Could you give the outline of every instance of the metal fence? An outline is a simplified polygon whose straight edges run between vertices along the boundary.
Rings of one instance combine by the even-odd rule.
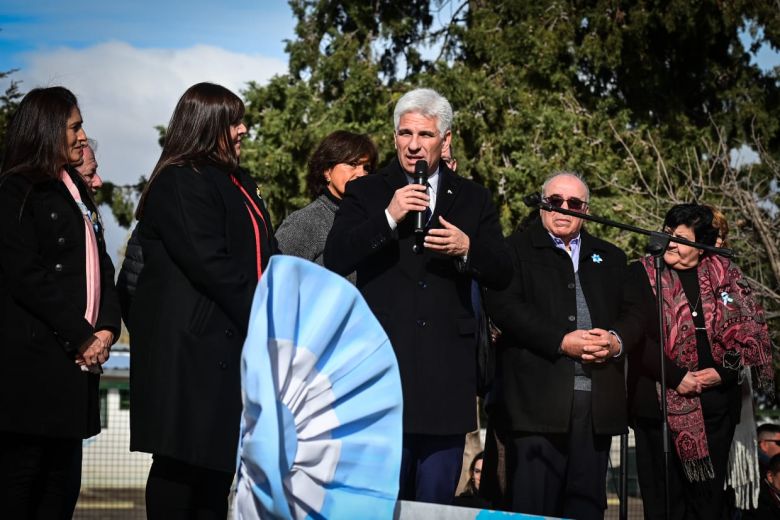
[[[84,441],[82,487],[74,518],[79,519],[103,519],[110,520],[145,519],[144,488],[152,458],[147,454],[129,452],[129,394],[126,370],[108,370],[101,383],[101,419],[103,431],[96,437]],[[618,488],[620,464],[619,437],[614,437],[607,478],[608,500],[607,518],[617,519],[619,512]],[[642,518],[642,508],[636,477],[636,466],[633,460],[633,436],[629,436],[629,481],[628,518]]]
[[[74,517],[78,519],[120,519],[145,518],[144,489],[151,461],[151,456],[143,453],[133,453],[129,451],[129,393],[127,379],[104,377],[100,389],[102,433],[84,442],[81,492]]]

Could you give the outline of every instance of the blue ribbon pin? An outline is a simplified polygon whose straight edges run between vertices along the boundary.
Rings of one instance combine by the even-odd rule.
[[[724,291],[720,294],[720,296],[724,305],[728,305],[728,304],[733,302],[735,300],[729,296],[728,292]]]

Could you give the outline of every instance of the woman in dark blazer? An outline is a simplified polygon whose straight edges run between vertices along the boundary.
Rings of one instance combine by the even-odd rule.
[[[276,248],[270,219],[257,187],[248,173],[239,167],[240,142],[247,129],[243,123],[244,105],[236,95],[219,85],[200,83],[189,88],[178,102],[167,130],[162,154],[141,197],[137,211],[139,239],[144,262],[129,315],[131,342],[131,450],[153,453],[154,459],[145,491],[149,518],[169,518],[179,515],[202,518],[226,518],[227,499],[236,463],[241,407],[239,364],[255,287]]]
[[[7,129],[4,160],[0,172],[0,346],[4,354],[0,369],[0,505],[7,518],[71,518],[80,490],[82,440],[100,432],[98,392],[100,364],[106,361],[120,326],[119,307],[113,280],[114,270],[106,251],[103,232],[91,194],[74,167],[83,161],[83,147],[86,139],[76,98],[64,87],[34,89],[25,96]]]

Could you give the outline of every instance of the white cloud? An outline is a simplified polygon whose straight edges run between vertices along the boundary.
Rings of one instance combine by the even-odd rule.
[[[181,94],[195,82],[209,81],[221,84],[237,93],[251,80],[264,85],[273,75],[285,73],[288,67],[282,60],[256,55],[239,54],[215,47],[202,45],[176,50],[137,48],[121,42],[109,42],[82,49],[63,48],[25,55],[25,64],[13,79],[22,80],[21,88],[25,93],[35,87],[61,85],[71,89],[79,100],[87,134],[98,141],[99,171],[104,180],[120,184],[136,183],[141,175],[149,175],[160,153],[155,125],[166,125]],[[107,222],[109,251],[114,258],[124,242],[125,232]],[[101,209],[105,220],[110,220],[109,210]]]
[[[119,42],[111,42],[80,50],[62,49],[27,55],[26,64],[14,77],[23,80],[22,90],[27,91],[37,86],[62,85],[72,90],[79,100],[87,134],[99,142],[100,173],[104,179],[121,184],[135,183],[140,176],[149,174],[160,153],[154,126],[167,124],[177,100],[188,87],[197,82],[209,81],[221,84],[237,93],[251,80],[263,84],[274,75],[286,72],[286,64],[278,59],[239,54],[208,46],[199,46],[178,50],[141,49]]]

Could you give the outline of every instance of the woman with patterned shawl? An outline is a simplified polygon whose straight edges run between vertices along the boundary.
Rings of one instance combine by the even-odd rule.
[[[743,368],[753,368],[759,385],[769,392],[773,387],[771,344],[764,315],[740,269],[728,259],[699,249],[671,242],[664,255],[661,294],[663,309],[667,412],[672,449],[669,480],[671,518],[725,519],[729,517],[729,507],[724,486],[731,442],[740,414],[740,375]],[[630,352],[628,378],[629,411],[636,438],[637,467],[646,518],[664,518],[664,488],[663,453],[660,404],[660,356],[658,350],[658,327],[655,308],[655,269],[653,257],[645,257],[631,267],[646,271],[645,303],[648,320],[646,341]],[[695,204],[680,204],[669,209],[664,221],[664,231],[673,236],[714,246],[718,235],[710,208]]]

